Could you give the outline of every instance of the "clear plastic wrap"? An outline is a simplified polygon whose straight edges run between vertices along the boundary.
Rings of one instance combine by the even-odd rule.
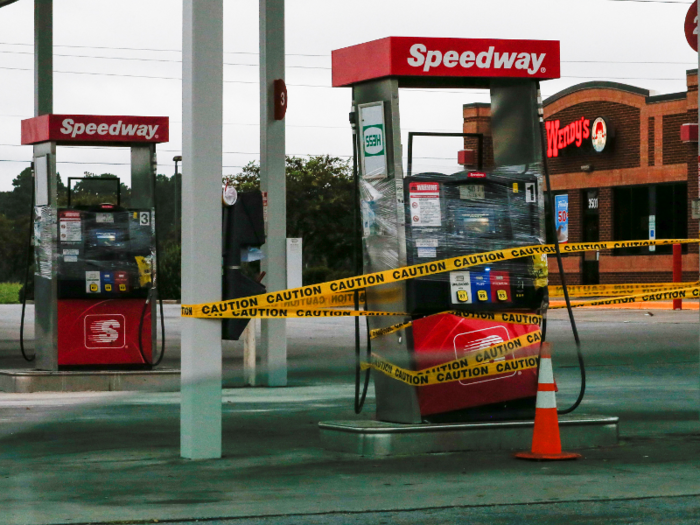
[[[35,274],[49,279],[54,271],[57,278],[59,299],[119,298],[146,297],[154,279],[155,257],[154,248],[155,218],[152,210],[129,210],[115,206],[96,206],[54,210],[49,207],[36,207],[35,212]]]
[[[34,237],[35,275],[51,280],[54,272],[54,259],[56,251],[56,240],[57,236],[56,229],[57,224],[56,217],[56,212],[54,208],[47,206],[36,206],[34,209]]]
[[[541,164],[501,167],[487,172],[461,171],[452,174],[420,173],[401,179],[363,180],[361,186],[361,203],[365,249],[365,267],[373,271],[423,263],[459,256],[508,248],[541,244],[545,243],[543,180]],[[469,268],[411,280],[406,283],[406,305],[408,313],[420,315],[453,309],[468,311],[540,311],[547,306],[547,257],[539,255]]]

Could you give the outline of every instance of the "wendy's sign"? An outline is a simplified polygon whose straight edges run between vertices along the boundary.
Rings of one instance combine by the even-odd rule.
[[[546,121],[545,125],[547,137],[547,158],[559,157],[559,151],[571,147],[580,148],[585,147],[586,152],[591,149],[597,153],[601,153],[605,151],[609,144],[609,123],[604,117],[598,117],[593,120],[582,117],[578,119],[562,126],[560,120],[554,120]]]

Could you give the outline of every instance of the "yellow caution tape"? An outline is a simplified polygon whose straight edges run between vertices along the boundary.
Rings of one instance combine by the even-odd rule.
[[[370,363],[365,362],[360,365],[362,369],[372,368],[388,376],[410,385],[417,386],[422,386],[446,383],[462,380],[485,377],[534,368],[538,367],[538,358],[533,356],[495,362],[490,361],[506,356],[522,348],[541,342],[541,332],[538,330],[469,354],[463,358],[454,360],[426,369],[418,371],[409,370],[393,365],[376,354],[372,354],[372,359]]]
[[[662,239],[660,240],[644,240],[622,241],[606,241],[594,243],[582,243],[560,244],[560,251],[563,253],[573,253],[585,251],[596,251],[610,249],[653,246],[696,243],[700,242],[700,239]]]
[[[183,305],[181,309],[182,316],[186,317],[225,318],[239,318],[243,319],[260,318],[264,319],[277,318],[349,317],[370,316],[406,316],[410,314],[399,312],[371,311],[320,309],[286,308],[279,307],[263,308],[250,308],[239,310],[229,310],[225,304],[221,309],[217,309],[216,313],[212,313],[208,315],[192,315],[191,312],[192,307]]]
[[[285,302],[349,291],[421,277],[462,269],[474,266],[541,254],[550,254],[555,253],[554,245],[535,245],[473,254],[383,271],[275,292],[235,299],[192,305],[182,305],[182,317],[211,318],[223,317],[220,313],[275,306]],[[578,243],[561,245],[562,252],[567,253],[602,249],[689,243],[698,242],[698,239],[664,239],[666,240],[630,241],[621,241],[597,243]]]
[[[382,328],[376,329],[370,331],[370,339],[374,339],[381,336],[386,335],[397,332],[408,327],[412,326],[412,320],[407,322],[399,323]]]
[[[643,283],[633,284],[629,283],[619,284],[589,285],[566,285],[570,296],[578,297],[595,296],[617,296],[634,294],[635,292],[642,293],[651,293],[661,291],[686,288],[699,285],[700,283],[696,282],[682,282],[678,283]],[[563,297],[563,286],[550,285],[548,288],[550,297]]]
[[[649,302],[676,299],[690,299],[700,297],[700,287],[694,286],[683,289],[637,294],[609,299],[605,299],[589,301],[574,301],[570,303],[572,307],[579,307],[607,305],[623,304],[641,302]],[[550,306],[549,309],[557,309],[566,308],[566,305],[558,305],[554,306]]]
[[[312,297],[306,297],[281,303],[277,306],[284,308],[310,308],[314,309],[321,308],[346,307],[348,306],[353,307],[355,303],[354,292],[346,292],[348,293],[329,294]],[[365,305],[365,293],[364,290],[359,293],[359,305]]]
[[[450,314],[467,319],[472,319],[499,322],[522,325],[536,325],[541,326],[542,320],[542,316],[533,314],[522,313],[478,312],[445,311],[442,314]],[[370,338],[374,339],[380,336],[386,335],[397,332],[412,325],[412,321],[399,323],[386,327],[370,331]]]

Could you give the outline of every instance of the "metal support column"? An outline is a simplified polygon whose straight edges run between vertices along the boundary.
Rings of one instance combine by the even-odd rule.
[[[284,41],[284,0],[260,0],[260,99],[261,109],[260,118],[261,190],[267,193],[267,238],[263,249],[265,257],[262,262],[262,270],[266,272],[265,283],[268,291],[282,290],[286,288],[286,194],[285,167],[285,120],[274,121],[274,79],[284,79],[285,70]],[[285,386],[287,382],[287,356],[286,323],[284,319],[264,319],[261,326],[261,356],[262,360],[261,383],[268,386]]]
[[[35,272],[34,281],[35,321],[35,348],[37,357],[34,364],[37,369],[58,370],[57,345],[58,322],[57,317],[57,285],[55,275],[55,260],[44,261],[44,272]],[[38,116],[53,113],[53,31],[52,0],[34,0],[34,115]],[[56,217],[57,199],[56,160],[56,146],[53,142],[33,145],[33,158],[38,171],[38,176],[48,189],[47,201],[36,201],[36,210],[42,215],[42,220],[52,232],[52,236],[57,235],[55,222],[51,224],[46,223],[47,217]],[[40,165],[42,157],[45,161]]]
[[[223,0],[183,0],[183,114],[182,282],[182,302],[192,304],[221,300],[221,223],[223,64]],[[181,456],[190,459],[220,458],[222,453],[221,396],[222,363],[221,326],[219,321],[182,318],[181,389]]]
[[[35,116],[53,113],[53,52],[52,48],[53,42],[53,25],[52,8],[53,0],[34,0],[34,38],[35,52],[34,56],[35,62],[34,74],[35,96]]]

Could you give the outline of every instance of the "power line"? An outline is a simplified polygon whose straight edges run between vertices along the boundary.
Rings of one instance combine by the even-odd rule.
[[[561,64],[639,64],[648,65],[652,64],[659,65],[695,65],[695,62],[652,61],[626,61],[604,60],[561,60]],[[88,55],[64,54],[54,53],[54,56],[72,58],[82,58],[108,60],[138,61],[143,62],[176,63],[181,64],[182,60],[170,59],[147,58],[137,57],[115,57]],[[285,68],[300,69],[325,70],[329,71],[333,68],[325,66],[308,66],[286,65]],[[0,50],[1,54],[17,54],[34,56],[34,52]],[[255,67],[259,67],[259,64],[224,62],[224,65],[232,66]]]
[[[111,50],[141,51],[156,52],[171,52],[182,53],[182,49],[143,48],[123,47],[101,46],[71,45],[64,45],[54,44],[53,47],[64,48],[102,49]],[[292,53],[291,53],[285,53],[286,56],[319,57],[326,58],[331,56],[328,54]],[[224,51],[224,54],[253,55],[258,56],[259,52],[233,51]],[[31,43],[20,43],[0,42],[0,45],[23,46],[32,47],[35,45]]]
[[[286,124],[286,127],[291,128],[316,129],[331,129],[342,130],[348,132],[352,131],[350,125],[340,126],[306,125]],[[222,125],[231,126],[242,126],[259,127],[260,123],[247,123],[225,122]],[[0,114],[0,118],[9,118],[28,119],[33,117],[26,115],[16,115]],[[66,145],[61,147],[74,148],[87,148],[112,149],[112,147],[106,146],[70,146]],[[422,131],[439,132],[451,132],[455,129],[428,128],[430,129],[422,128]],[[12,144],[0,144],[0,146],[27,147],[29,145]],[[169,124],[182,124],[182,121],[175,121],[171,120]],[[167,150],[161,149],[158,151],[180,151],[178,150]],[[414,128],[417,126],[406,126],[406,129]]]
[[[105,76],[150,79],[177,80],[181,81],[181,77],[167,77],[153,76],[137,75],[114,73],[87,72],[71,71],[64,71],[54,70],[54,73],[83,75],[96,76]],[[327,89],[350,89],[344,86],[339,88],[327,85],[291,84],[287,84],[288,87],[301,87]],[[411,89],[412,92],[433,92],[457,94],[464,94],[464,91],[458,91],[443,89]],[[242,81],[224,80],[223,83],[236,84],[260,85],[258,81]],[[23,68],[0,66],[0,69],[33,72],[35,69],[27,68]],[[481,89],[472,89],[468,91],[472,94],[486,94],[489,90]]]
[[[605,75],[599,76],[587,76],[567,75],[563,75],[559,78],[592,79],[604,81],[609,79],[610,80],[643,80],[666,81],[682,81],[687,80],[684,78],[665,78],[643,77],[613,77]]]
[[[81,58],[107,60],[137,61],[144,62],[175,63],[181,64],[182,60],[134,57],[113,57],[89,55],[61,54],[55,53],[53,56],[73,58]],[[694,62],[649,61],[624,61],[602,60],[561,60],[562,65],[568,63],[613,64],[642,64],[647,65],[651,64],[662,65],[695,65]],[[285,68],[300,69],[325,70],[331,71],[332,67],[322,66],[308,66],[286,65]],[[224,62],[224,65],[232,66],[255,67],[259,67],[259,64]],[[16,51],[8,51],[0,50],[1,54],[20,54],[33,56],[34,52]]]
[[[78,161],[61,161],[57,160],[56,164],[88,165],[95,165],[118,166],[130,166],[132,163],[122,162],[100,162]],[[32,161],[24,160],[0,159],[0,162],[17,163],[23,163],[30,164]],[[243,168],[246,166],[234,165],[224,165],[223,168]],[[174,166],[174,163],[158,163],[157,166]]]
[[[178,77],[167,77],[136,75],[113,73],[85,72],[71,71],[61,71],[55,70],[53,73],[86,75],[95,76],[105,76],[150,79],[177,80],[183,80]],[[563,75],[559,78],[578,78],[604,80],[604,79],[621,80],[626,80],[630,79],[643,80],[677,81],[685,80],[680,78],[631,77],[611,77],[606,75],[594,76]],[[305,84],[288,84],[289,87],[301,87],[325,89],[339,89],[332,86]],[[439,89],[411,89],[411,91],[449,93],[453,93],[464,94],[464,91],[454,91]],[[243,84],[258,85],[259,81],[242,81],[224,80],[223,83]],[[33,69],[25,68],[19,68],[0,66],[0,69],[8,70],[29,71],[33,72]],[[472,94],[478,92],[486,93],[486,90],[469,90]]]
[[[646,3],[672,4],[680,4],[689,5],[693,2],[680,1],[670,0],[608,0],[606,1],[621,2]]]
[[[89,55],[62,54],[58,53],[54,53],[53,57],[85,58],[89,59],[112,60],[134,61],[147,62],[170,63],[182,64],[182,60],[133,57],[113,57]],[[320,66],[308,66],[286,65],[285,68],[298,69],[311,69],[330,70],[333,68]],[[232,66],[259,67],[259,64],[223,62],[223,65]],[[5,54],[17,54],[34,56],[34,52],[16,51],[10,51],[0,50],[0,53]]]
[[[660,61],[618,61],[596,60],[569,60],[567,61],[561,61],[561,63],[579,63],[622,64],[648,64],[671,65],[697,65],[697,62],[682,62]]]

